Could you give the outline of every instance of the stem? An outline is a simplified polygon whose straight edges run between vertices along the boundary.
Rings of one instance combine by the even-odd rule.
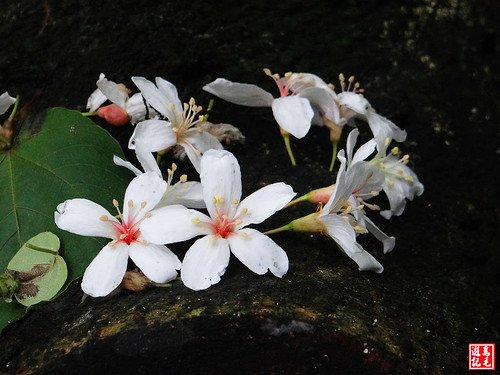
[[[293,230],[291,224],[290,226],[290,223],[278,228],[276,228],[265,232],[263,233],[267,235],[271,234],[280,233],[280,232],[289,231]]]
[[[332,157],[331,162],[329,167],[329,171],[332,172],[333,172],[334,167],[336,159],[337,159],[337,148],[339,140],[333,140],[332,143]]]
[[[8,119],[8,121],[12,121],[14,118],[17,112],[19,105],[20,101],[20,97],[18,94],[16,97],[16,101],[14,105],[14,107]]]
[[[286,208],[301,202],[310,201],[311,201],[311,192],[308,193],[300,197],[293,200],[287,204],[284,208]]]
[[[81,115],[84,116],[88,117],[96,115],[96,112],[81,112]]]
[[[58,255],[58,251],[56,251],[49,249],[37,246],[30,243],[26,243],[25,246],[30,249],[37,251],[54,255]]]
[[[291,161],[292,166],[296,167],[296,163],[291,147],[290,142],[290,138],[288,133],[284,134],[282,134],[284,141],[289,157]]]

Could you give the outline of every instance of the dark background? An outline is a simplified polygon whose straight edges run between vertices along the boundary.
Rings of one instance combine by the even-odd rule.
[[[82,111],[100,73],[133,89],[131,75],[162,76],[176,85],[184,102],[192,96],[205,105],[210,97],[200,87],[218,77],[258,85],[276,94],[273,82],[261,72],[265,66],[276,72],[299,71],[314,73],[337,85],[338,73],[357,75],[372,106],[408,132],[408,140],[399,147],[411,155],[411,164],[425,187],[425,194],[407,205],[404,215],[387,221],[376,215],[372,218],[388,233],[397,237],[395,251],[382,256],[380,243],[364,237],[359,240],[386,268],[382,276],[357,272],[355,264],[337,250],[330,239],[292,234],[275,235],[274,239],[288,252],[291,268],[283,280],[255,275],[233,260],[221,282],[206,292],[193,293],[177,283],[169,290],[152,290],[138,296],[126,293],[107,300],[88,300],[79,305],[81,294],[78,284],[71,287],[63,296],[6,329],[0,337],[2,371],[114,371],[141,373],[164,369],[195,372],[330,373],[465,373],[468,342],[494,342],[498,340],[498,278],[499,254],[498,227],[498,98],[498,1],[284,1],[280,2],[128,1],[25,1],[3,1],[0,10],[0,90],[21,95],[30,108],[29,122],[46,107],[62,106]],[[246,145],[229,145],[241,163],[245,196],[264,184],[281,181],[291,184],[299,194],[333,183],[328,168],[331,148],[326,130],[314,127],[305,139],[292,141],[299,166],[291,168],[270,109],[242,108],[217,99],[210,120],[237,125],[247,137]],[[303,205],[282,212],[260,227],[268,229],[315,210],[313,206]],[[285,334],[273,336],[265,324],[289,324],[293,320],[307,322],[314,330],[292,328]],[[125,146],[133,128],[113,128],[97,120]],[[175,310],[150,323],[137,308]],[[95,332],[105,322],[119,328],[104,336]],[[72,328],[85,312],[94,314],[81,328]],[[363,139],[369,138],[368,126],[359,124]],[[180,169],[193,176],[195,172],[185,163]],[[181,257],[186,245],[173,247]],[[132,323],[122,311],[135,313]],[[189,315],[198,308],[201,314]]]

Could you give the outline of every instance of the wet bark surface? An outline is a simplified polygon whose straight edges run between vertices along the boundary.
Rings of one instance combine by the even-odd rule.
[[[399,147],[412,156],[411,164],[426,188],[424,195],[409,203],[403,215],[389,220],[371,216],[381,228],[398,239],[394,251],[383,256],[379,242],[363,236],[359,241],[386,267],[381,275],[361,272],[328,238],[290,233],[275,235],[273,239],[288,252],[290,269],[283,279],[255,275],[233,258],[220,283],[203,292],[192,292],[177,281],[170,288],[154,289],[138,294],[124,292],[108,298],[81,301],[82,293],[77,282],[55,301],[32,311],[0,334],[0,373],[345,373],[425,373],[446,374],[467,372],[467,342],[493,342],[498,340],[498,217],[496,167],[498,160],[498,100],[494,93],[498,83],[498,31],[493,15],[499,11],[496,1],[478,1],[472,6],[462,2],[349,2],[344,3],[288,1],[272,5],[264,0],[245,4],[171,1],[115,2],[33,1],[5,3],[0,16],[0,92],[21,93],[27,102],[32,99],[30,121],[36,121],[37,112],[54,105],[82,110],[100,72],[131,87],[130,75],[161,76],[175,83],[184,102],[192,96],[204,104],[210,97],[200,87],[218,77],[256,84],[272,92],[274,83],[261,73],[264,66],[283,73],[290,70],[312,72],[335,84],[338,73],[357,74],[373,107],[408,131],[408,140]],[[269,182],[286,181],[300,194],[334,182],[328,168],[331,147],[326,130],[315,126],[305,139],[292,141],[299,166],[291,168],[276,124],[269,109],[239,107],[217,99],[210,120],[237,125],[247,137],[246,144],[227,146],[241,162],[244,196]],[[314,206],[304,204],[283,211],[258,227],[268,230],[315,210]],[[124,146],[133,128],[112,128],[101,122]],[[182,171],[193,177],[196,172],[185,163],[177,163]],[[181,258],[189,244],[170,246]],[[369,137],[367,125],[360,124],[363,140]]]

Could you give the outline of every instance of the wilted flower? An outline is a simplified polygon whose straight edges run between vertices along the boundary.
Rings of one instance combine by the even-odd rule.
[[[229,151],[211,150],[205,153],[201,161],[201,180],[205,202],[210,216],[181,206],[168,206],[157,210],[143,229],[144,238],[154,243],[167,243],[183,241],[199,235],[206,235],[194,243],[185,255],[181,271],[181,277],[186,286],[195,290],[205,289],[219,282],[228,264],[231,252],[252,271],[258,274],[264,274],[269,270],[276,276],[281,277],[288,271],[288,259],[284,250],[268,237],[254,229],[244,228],[249,225],[260,223],[285,206],[295,195],[291,187],[283,183],[276,183],[263,187],[240,202],[241,194],[241,176],[239,164],[236,159]],[[161,226],[161,232],[154,229]]]

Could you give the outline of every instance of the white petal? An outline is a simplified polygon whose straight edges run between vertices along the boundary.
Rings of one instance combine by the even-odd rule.
[[[344,106],[350,109],[359,115],[365,116],[371,108],[370,103],[361,95],[353,92],[345,91],[338,95],[339,104],[341,107]]]
[[[349,253],[354,253],[360,251],[357,247],[356,237],[355,232],[351,225],[348,222],[338,215],[326,215],[324,216],[320,216],[319,219],[325,226],[330,237],[335,240],[335,241],[344,252]]]
[[[177,90],[175,86],[171,83],[160,77],[156,77],[156,84],[158,88],[163,95],[166,99],[168,103],[168,107],[176,118],[178,119],[182,118],[183,114],[183,106],[179,98]],[[169,118],[170,120],[172,121],[174,120]]]
[[[320,88],[331,91],[333,93],[334,93],[332,89],[322,79],[316,75],[309,73],[294,73],[289,77],[289,81],[296,81],[290,86],[291,91],[296,92],[302,92],[301,88],[315,87]]]
[[[351,163],[354,164],[358,162],[363,161],[367,158],[374,152],[376,145],[376,141],[372,138],[371,140],[362,145],[357,151],[354,155],[353,159],[352,159]]]
[[[383,243],[383,245],[384,253],[388,253],[392,251],[395,245],[395,237],[392,236],[390,237],[377,227],[369,218],[365,216],[364,219],[367,230],[376,238]]]
[[[112,246],[108,245],[103,248],[90,264],[85,271],[81,285],[83,291],[87,294],[93,297],[101,297],[106,296],[119,286],[127,269],[128,257],[128,246],[123,243],[117,243]]]
[[[197,240],[190,248],[183,259],[181,271],[181,279],[186,286],[194,290],[203,290],[220,281],[220,277],[224,274],[227,266],[229,262],[230,254],[228,241],[218,236],[210,235]]]
[[[117,219],[104,208],[96,203],[86,199],[71,199],[62,203],[57,206],[57,211],[54,213],[56,225],[61,229],[77,234],[85,236],[102,237],[114,239],[116,236],[116,231],[112,223],[119,223]],[[99,219],[104,216],[108,219],[105,221]]]
[[[222,150],[224,148],[220,142],[216,137],[209,133],[204,131],[200,131],[197,129],[188,129],[184,134],[185,141],[190,143],[198,150],[202,153],[202,154],[210,149]]]
[[[273,101],[273,97],[271,94],[257,86],[246,83],[231,82],[223,78],[217,78],[216,80],[202,87],[204,90],[229,102],[250,107],[270,107]]]
[[[146,110],[146,106],[143,99],[142,94],[136,93],[130,97],[126,103],[125,109],[130,118],[130,123],[135,124],[141,121],[145,120],[147,112]],[[150,112],[150,118],[154,117]]]
[[[204,152],[208,151],[210,149],[214,149],[219,150],[223,149],[222,144],[212,135],[206,132],[201,132],[196,129],[190,129],[184,133],[184,140],[180,144],[185,150],[186,154],[198,173],[200,173],[201,169],[201,158]]]
[[[284,250],[273,241],[272,239],[256,230],[248,228],[237,231],[226,239],[229,243],[231,252],[244,264],[252,271],[260,275],[264,274],[269,270],[274,276],[281,277],[288,271],[289,263],[288,258]]]
[[[212,220],[202,213],[195,210],[189,209],[179,205],[171,205],[156,209],[151,212],[151,217],[145,219],[140,226],[141,234],[144,239],[155,244],[165,244],[179,242],[188,240],[199,235],[210,234],[214,233],[211,227]]]
[[[173,185],[168,186],[166,191],[160,202],[157,206],[157,208],[169,205],[179,204],[189,208],[206,208],[206,205],[203,199],[203,195],[202,186],[200,182],[194,181],[188,181],[184,182],[179,182]]]
[[[283,208],[296,194],[290,186],[281,182],[265,186],[247,197],[239,204],[236,215],[240,217],[241,223],[236,228],[241,228],[251,224],[258,224],[262,222],[279,210]]]
[[[4,92],[4,93],[0,95],[0,115],[4,114],[9,108],[12,105],[16,102],[16,99],[12,97],[7,93],[9,92]]]
[[[181,262],[175,254],[165,246],[150,244],[145,245],[140,243],[134,243],[129,246],[129,256],[140,270],[144,273],[144,275],[154,282],[159,283],[165,283],[177,277],[177,272],[181,267]]]
[[[231,218],[240,200],[242,188],[241,185],[241,174],[240,167],[237,160],[232,153],[222,150],[209,150],[203,156],[201,160],[201,181],[203,188],[203,194],[206,205],[211,217],[216,218],[218,212],[225,214]]]
[[[337,156],[340,161],[340,164],[337,175],[334,189],[327,203],[326,203],[321,211],[321,215],[338,212],[341,207],[343,200],[347,199],[352,194],[347,192],[348,188],[347,183],[346,174],[346,160],[344,156],[344,150],[340,150]]]
[[[141,139],[137,139],[135,146],[135,152],[138,160],[143,168],[144,172],[155,172],[158,176],[162,178],[162,174],[154,156],[147,148],[146,144]]]
[[[368,110],[366,116],[367,120],[370,128],[377,142],[377,148],[381,153],[387,148],[386,139],[393,139],[398,142],[401,142],[405,140],[407,135],[406,131],[401,129],[391,121],[384,117],[379,115],[373,110]]]
[[[123,208],[123,214],[124,220],[128,222],[132,220],[136,222],[142,218],[145,214],[154,208],[161,199],[167,187],[167,183],[154,172],[147,172],[134,178],[129,184],[125,193]]]
[[[369,253],[365,250],[358,244],[359,251],[355,253],[345,253],[356,262],[359,268],[359,271],[370,271],[378,273],[382,273],[384,269],[382,265]]]
[[[325,89],[317,87],[309,87],[300,91],[299,96],[304,98],[310,101],[310,103],[315,105],[320,108],[322,113],[326,115],[329,120],[337,124],[340,122],[340,116],[338,107],[336,103],[334,95],[329,91]]]
[[[280,98],[274,100],[272,104],[272,108],[274,116],[279,126],[297,138],[303,138],[309,131],[314,113],[308,100],[297,96],[289,96]]]
[[[183,147],[185,152],[185,153],[199,175],[201,172],[201,159],[202,155],[200,150],[196,149],[191,143],[187,142],[180,142],[179,145]]]
[[[148,80],[143,77],[132,77],[132,80],[139,89],[141,93],[149,105],[155,109],[155,110],[168,118],[172,122],[174,115],[170,108],[170,103],[165,95],[156,87],[154,83]]]
[[[232,103],[245,106],[258,107],[270,107],[273,101],[273,97],[270,93],[255,85],[232,82],[222,78],[217,78],[216,80],[204,86],[203,90]]]
[[[169,148],[177,143],[177,138],[175,132],[173,131],[170,123],[166,121],[153,119],[154,120],[146,120],[141,122],[136,125],[134,132],[131,137],[128,145],[129,149],[135,149],[135,144],[137,140],[141,140],[147,147],[150,152],[157,152]]]
[[[141,171],[131,163],[122,159],[119,157],[115,155],[113,157],[113,161],[115,165],[121,166],[126,168],[133,172],[136,176],[137,176],[143,173],[142,171]]]
[[[112,102],[125,110],[126,104],[127,99],[128,101],[128,94],[119,88],[115,82],[107,80],[106,78],[102,78],[97,81],[97,86],[102,93]]]
[[[355,129],[351,130],[347,138],[346,145],[346,153],[348,162],[350,163],[353,158],[353,151],[357,141],[357,139],[359,135],[359,131],[356,127]]]

